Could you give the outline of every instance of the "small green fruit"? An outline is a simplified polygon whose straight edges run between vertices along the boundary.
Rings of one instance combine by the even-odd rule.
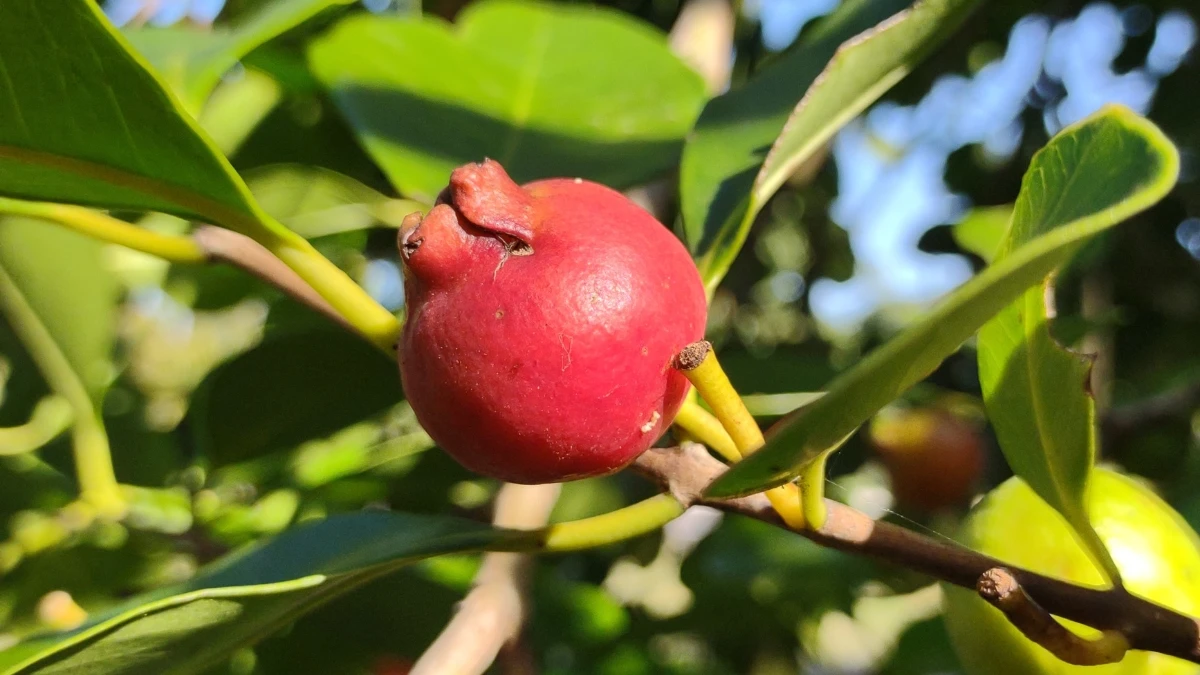
[[[1200,539],[1178,514],[1142,484],[1112,471],[1099,469],[1093,473],[1088,506],[1093,525],[1111,553],[1130,592],[1190,616],[1200,616]],[[1103,579],[1063,519],[1020,480],[1014,477],[994,490],[972,512],[965,525],[962,540],[965,545],[1016,566],[1085,585],[1101,586]],[[1022,636],[1000,613],[971,591],[947,585],[945,619],[952,643],[969,675],[1192,675],[1200,672],[1200,666],[1157,653],[1130,651],[1120,663],[1093,667],[1068,665]],[[1064,623],[1083,636],[1094,637],[1098,632],[1071,622]]]

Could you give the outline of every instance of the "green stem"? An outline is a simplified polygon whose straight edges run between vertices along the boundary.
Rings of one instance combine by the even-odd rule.
[[[58,170],[120,186],[183,207],[176,215],[198,216],[203,220],[251,237],[287,264],[370,341],[390,353],[398,340],[401,326],[399,321],[335,265],[314,249],[308,242],[273,219],[258,207],[244,185],[238,185],[244,204],[234,205],[214,199],[181,186],[81,159],[0,144],[0,157]],[[229,168],[231,181],[237,175]]]
[[[810,527],[815,530],[823,527],[827,518],[827,508],[824,497],[824,487],[828,454],[822,454],[803,469],[799,480],[803,511]]]
[[[261,228],[246,232],[282,261],[315,290],[359,332],[386,353],[393,354],[398,342],[402,325],[396,317],[372,298],[343,271],[317,251],[308,241],[278,225],[278,231]]]
[[[73,420],[73,409],[66,399],[57,395],[49,395],[37,403],[28,423],[14,427],[0,428],[0,456],[11,456],[25,453],[41,447],[52,440],[68,428]]]
[[[670,494],[662,494],[602,515],[553,525],[535,533],[534,548],[549,552],[565,552],[591,548],[619,542],[657,530],[683,513],[684,507]]]
[[[385,352],[391,354],[398,339],[401,325],[392,314],[376,302],[346,274],[323,256],[304,239],[292,233],[281,225],[270,229],[258,223],[241,222],[237,228],[261,244],[293,270],[356,329]],[[192,237],[162,235],[84,207],[0,198],[0,212],[36,218],[64,226],[97,239],[129,248],[177,263],[194,264],[208,262],[208,254]]]
[[[110,517],[117,517],[124,513],[125,505],[113,468],[108,440],[102,421],[86,388],[50,333],[7,272],[0,266],[0,311],[4,312],[12,328],[41,372],[51,390],[71,404],[75,419],[73,429],[74,453],[82,497],[96,507],[100,514]]]
[[[708,341],[700,341],[685,347],[677,358],[676,367],[687,377],[702,399],[706,402],[737,448],[737,460],[756,451],[766,443],[757,422],[749,412],[721,366]],[[802,504],[806,504],[794,483],[788,483],[766,491],[766,495],[775,509],[787,524],[794,529],[805,528],[806,516]]]
[[[5,198],[0,198],[0,212],[30,217],[60,225],[105,242],[116,244],[177,263],[206,263],[206,255],[199,245],[189,237],[164,235],[139,227],[88,208],[60,204],[24,201]]]

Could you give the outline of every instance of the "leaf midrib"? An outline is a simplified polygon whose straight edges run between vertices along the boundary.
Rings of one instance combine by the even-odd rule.
[[[249,212],[244,212],[182,185],[171,183],[111,166],[77,158],[59,155],[0,143],[0,158],[14,160],[61,171],[69,174],[97,180],[111,186],[128,189],[162,202],[172,203],[181,208],[175,215],[207,218],[217,224],[244,231],[260,228],[262,224]]]

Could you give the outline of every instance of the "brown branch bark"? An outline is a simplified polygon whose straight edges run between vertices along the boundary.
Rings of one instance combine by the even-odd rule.
[[[473,588],[459,606],[455,615],[439,636],[414,665],[409,675],[479,675],[489,668],[502,648],[517,636],[527,614],[526,597],[533,556],[525,553],[493,552],[485,555]],[[499,527],[529,530],[545,526],[559,493],[559,485],[527,485],[505,484],[497,495],[493,523]]]
[[[642,455],[633,468],[675,496],[685,506],[700,504],[751,517],[794,532],[824,546],[897,564],[974,591],[982,575],[995,568],[1007,568],[1025,592],[1050,614],[1103,630],[1121,633],[1133,649],[1153,651],[1200,663],[1200,622],[1119,589],[1091,589],[1012,566],[961,546],[937,540],[887,522],[879,522],[844,504],[827,499],[828,517],[825,525],[812,531],[788,528],[763,495],[727,500],[706,499],[701,492],[727,468],[700,446],[688,444],[681,448],[653,449]]]
[[[268,284],[280,290],[293,299],[319,313],[354,334],[358,334],[357,330],[312,287],[282,261],[260,244],[249,237],[225,228],[209,225],[199,225],[192,234],[192,238],[201,246],[211,262],[224,262],[240,268]]]
[[[1009,570],[1002,568],[993,568],[984,573],[977,582],[977,590],[980,596],[1003,613],[1012,625],[1018,629],[1026,638],[1042,646],[1064,662],[1075,665],[1100,665],[1121,662],[1129,646],[1123,635],[1115,631],[1106,631],[1097,639],[1087,639],[1071,631],[1060,623],[1028,594]]]

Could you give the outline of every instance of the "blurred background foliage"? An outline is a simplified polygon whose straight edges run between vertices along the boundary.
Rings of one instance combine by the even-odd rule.
[[[1113,100],[1156,120],[1179,145],[1185,162],[1179,189],[1151,211],[1091,243],[1061,278],[1056,329],[1065,344],[1101,353],[1096,364],[1104,459],[1146,477],[1195,525],[1200,525],[1200,292],[1200,119],[1197,115],[1196,0],[1121,2],[999,0],[984,4],[946,45],[831,143],[826,159],[801,169],[767,206],[713,302],[708,332],[740,392],[766,395],[814,391],[983,264],[972,224],[1003,217],[1032,154],[1053,132]],[[63,271],[63,293],[110,294],[110,313],[66,316],[61,330],[103,350],[104,412],[119,476],[134,506],[123,523],[98,521],[76,503],[68,443],[60,437],[35,454],[0,456],[0,650],[36,630],[69,628],[122,597],[190,577],[200,566],[234,548],[326,514],[369,508],[486,517],[497,483],[472,476],[435,449],[404,403],[392,363],[237,269],[215,266],[184,268],[47,229],[38,254]],[[659,534],[613,548],[544,558],[537,565],[532,622],[494,668],[497,673],[879,673],[911,675],[960,672],[939,617],[939,596],[928,580],[899,569],[834,553],[770,527],[695,509]],[[413,0],[367,0],[328,11],[254,50],[222,77],[204,111],[204,122],[269,211],[306,236],[392,310],[404,306],[392,228],[427,195],[397,195],[307,64],[305,48],[347,15],[374,12],[408,16],[423,11]],[[948,537],[973,497],[1008,476],[982,415],[974,356],[969,346],[946,362],[930,380],[865,427],[831,463],[831,492],[862,510]],[[438,632],[471,582],[477,556],[432,559],[343,597],[212,672],[401,674]],[[767,65],[838,0],[748,0],[738,2],[732,88]],[[166,25],[200,33],[236,24],[270,0],[111,0],[102,4],[112,21],[131,33]],[[8,325],[0,321],[0,428],[26,422],[48,390]],[[566,484],[554,520],[604,513],[649,493],[649,486],[629,475]],[[601,4],[668,32],[682,8],[680,0],[610,0]],[[643,161],[657,180],[637,195],[668,191],[674,145]],[[427,0],[423,12],[454,20],[468,0]],[[762,395],[752,400],[765,420],[790,408],[785,400]],[[172,217],[150,216],[140,224],[169,233],[184,226]],[[677,222],[674,198],[655,202],[664,223]],[[378,114],[404,116],[402,105]]]

